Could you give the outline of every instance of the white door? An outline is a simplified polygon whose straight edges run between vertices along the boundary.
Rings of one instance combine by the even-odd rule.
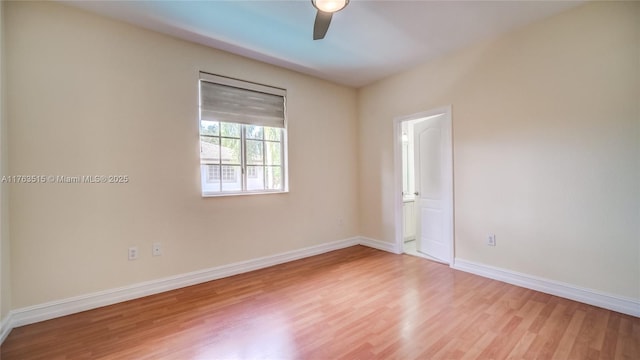
[[[450,117],[443,114],[428,118],[413,125],[414,139],[415,183],[416,243],[418,251],[446,263],[451,263],[452,229],[452,181],[451,134]]]

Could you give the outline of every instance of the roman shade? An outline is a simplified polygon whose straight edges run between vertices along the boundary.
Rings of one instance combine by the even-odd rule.
[[[210,74],[200,73],[200,102],[201,120],[210,121],[218,121],[281,128],[285,128],[285,99],[286,91],[281,89]]]

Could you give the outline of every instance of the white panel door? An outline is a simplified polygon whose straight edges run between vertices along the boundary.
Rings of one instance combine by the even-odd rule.
[[[452,180],[451,169],[451,149],[450,126],[446,116],[440,115],[423,120],[414,124],[414,141],[415,181],[416,196],[415,201],[416,225],[416,243],[418,251],[449,264],[451,260],[452,232],[452,215],[451,208],[452,204],[451,185]]]

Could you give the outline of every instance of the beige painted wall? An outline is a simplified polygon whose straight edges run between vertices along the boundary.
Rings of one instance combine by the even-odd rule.
[[[55,3],[5,3],[5,67],[10,153],[7,160],[6,141],[2,142],[2,167],[9,163],[8,173],[58,175],[127,174],[132,181],[125,185],[12,185],[10,189],[12,282],[7,281],[8,235],[2,233],[0,315],[12,309],[310,246],[361,234],[388,242],[394,241],[392,118],[453,104],[456,244],[456,257],[637,299],[640,295],[640,136],[639,5],[623,3],[591,4],[423,65],[358,91],[337,85],[116,22]],[[288,88],[290,194],[204,199],[199,196],[197,106],[197,77],[200,70]],[[126,248],[138,245],[142,258],[132,262],[126,260]],[[489,231],[497,234],[498,247],[485,247],[483,239]],[[162,241],[164,255],[151,258],[151,242]]]
[[[25,2],[7,4],[7,57],[8,115],[10,130],[10,173],[15,174],[76,175],[99,174],[129,174],[131,182],[124,185],[59,184],[11,185],[11,214],[13,309],[17,308],[316,245],[357,235],[359,227],[357,212],[357,111],[355,90],[120,23],[57,4]],[[197,79],[200,70],[288,89],[289,194],[216,198],[201,198],[199,184],[198,97]],[[127,247],[138,245],[141,259],[127,261]],[[161,241],[164,254],[160,257],[151,257],[151,243]]]
[[[8,313],[11,309],[11,289],[10,266],[10,255],[9,228],[8,189],[6,184],[2,183],[0,186],[0,323],[5,320]],[[8,174],[8,152],[7,129],[4,80],[5,73],[4,68],[5,64],[4,37],[4,2],[0,2],[0,179],[3,175]]]
[[[389,242],[394,242],[393,168],[392,123],[394,118],[451,104],[453,111],[455,218],[455,257],[640,300],[640,3],[611,2],[589,4],[511,33],[503,37],[474,46],[407,71],[362,89],[359,94],[360,130],[360,214],[362,235]],[[485,235],[491,231],[497,235],[497,247],[485,246]]]

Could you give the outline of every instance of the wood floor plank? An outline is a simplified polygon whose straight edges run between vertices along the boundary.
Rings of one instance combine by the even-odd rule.
[[[215,359],[240,358],[307,359],[522,359],[526,358],[557,359],[640,359],[640,319],[454,270],[445,265],[406,255],[396,255],[360,246],[356,246],[305,259],[51,320],[14,329],[0,348],[1,360],[24,359]]]
[[[530,347],[532,343],[536,340],[537,334],[532,332],[527,331],[518,341],[507,356],[507,359],[523,359],[525,354]]]
[[[585,317],[585,313],[582,311],[577,311],[571,319],[569,324],[560,341],[557,348],[553,355],[553,359],[568,359],[575,342],[576,337],[577,337]]]
[[[534,358],[547,359],[551,358],[558,345],[563,333],[565,332],[571,320],[564,313],[565,307],[561,304],[555,304],[553,310],[538,333],[535,341],[531,345],[528,351],[525,355],[525,358]]]

